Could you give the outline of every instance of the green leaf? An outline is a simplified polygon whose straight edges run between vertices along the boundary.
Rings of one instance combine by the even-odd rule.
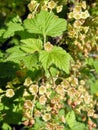
[[[75,115],[74,111],[70,111],[72,112],[68,112],[68,114],[66,116],[66,121],[70,128],[74,128],[73,127],[76,121]]]
[[[41,127],[45,127],[45,122],[44,122],[38,117],[35,118],[36,122],[34,125],[34,129],[32,130],[40,130]]]
[[[31,54],[33,55],[28,55],[23,58],[23,61],[26,67],[30,70],[32,70],[32,67],[37,67],[38,59],[38,54],[36,53]]]
[[[12,130],[12,128],[10,127],[11,126],[6,123],[3,123],[2,128],[2,130]]]
[[[28,53],[34,53],[36,51],[40,51],[42,48],[42,41],[39,39],[34,39],[28,38],[30,39],[21,40],[22,43],[25,43],[21,45],[21,49]]]
[[[94,66],[97,73],[98,73],[98,60],[95,60],[93,63]]]
[[[91,88],[91,93],[94,94],[98,93],[98,81],[97,79],[95,83],[92,83]]]
[[[62,70],[67,73],[69,73],[70,65],[71,56],[64,50],[60,47],[58,47],[54,46],[51,51],[46,51],[44,50],[40,52],[39,60],[41,61],[42,65],[45,70],[49,69],[50,66],[54,65],[61,70]]]
[[[76,119],[74,111],[70,111],[72,112],[68,112],[68,114],[66,116],[66,121],[69,126],[71,130],[80,130],[78,129],[82,130],[86,130],[84,129],[86,128],[84,124],[76,121]]]
[[[63,109],[62,108],[59,112],[59,116],[65,115],[65,110]]]
[[[6,59],[5,61],[12,61],[16,63],[20,63],[21,59],[22,61],[23,59],[26,55],[22,50],[21,51],[19,46],[15,46],[17,47],[13,47],[7,50],[7,53],[9,53],[9,55]]]
[[[38,109],[42,109],[44,107],[38,102],[37,101],[36,106]]]
[[[0,62],[0,77],[1,78],[10,77],[15,77],[13,76],[17,73],[16,72],[19,68],[18,64],[17,64],[13,62]],[[1,84],[1,83],[3,80],[2,78],[2,80],[0,79],[0,86]]]
[[[2,28],[1,30],[0,28],[0,38],[2,36],[5,31],[6,30]]]
[[[42,34],[44,36],[49,36],[53,37],[61,35],[63,32],[64,31],[66,30],[67,23],[65,19],[59,18],[52,13],[50,13],[46,11],[41,11],[36,17],[32,19],[28,19],[24,21],[24,25],[27,30],[28,28],[28,31],[34,33],[38,34]]]
[[[73,125],[72,130],[86,130],[85,127],[86,126],[82,123],[76,121],[74,124],[74,127]]]
[[[86,64],[87,64],[91,66],[93,66],[93,62],[94,62],[93,58],[87,58],[86,60]]]
[[[0,50],[0,58],[3,57],[3,54]]]
[[[20,31],[24,30],[21,24],[20,23],[16,23],[10,22],[8,25],[8,27],[5,32],[3,36],[3,38],[8,38],[14,35],[16,31]]]

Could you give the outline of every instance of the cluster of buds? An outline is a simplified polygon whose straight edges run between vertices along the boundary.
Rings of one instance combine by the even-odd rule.
[[[24,111],[24,115],[23,116],[27,119],[22,123],[26,126],[30,126],[30,128],[33,124],[34,126],[35,121],[32,115],[32,113],[34,105],[32,101],[30,100],[26,100],[24,103],[23,109]]]
[[[76,20],[73,24],[74,25],[69,25],[68,30],[69,28],[69,30],[68,34],[69,38],[74,39],[72,49],[72,51],[74,46],[75,53],[73,50],[72,53],[74,53],[74,56],[79,57],[77,56],[81,53],[84,57],[88,57],[91,51],[93,50],[94,46],[93,41],[88,40],[89,34],[88,36],[88,32],[90,28],[86,26],[82,26],[83,22],[83,21],[82,19],[82,24],[81,24],[81,20],[79,21],[80,20]]]
[[[98,28],[94,29],[93,30],[91,26],[90,28],[86,22],[87,19],[90,15],[87,9],[86,1],[81,1],[83,2],[76,2],[70,13],[68,15],[69,21],[70,19],[74,19],[73,21],[73,25],[72,23],[68,25],[68,37],[72,39],[73,39],[73,46],[71,46],[70,51],[71,49],[71,53],[76,57],[74,58],[79,58],[79,54],[80,55],[84,57],[89,57],[89,54],[92,52],[96,53],[98,50],[97,39],[97,35],[98,29],[96,29]],[[93,38],[94,33],[95,35]],[[74,50],[76,51],[73,51]]]
[[[87,9],[86,11],[86,3],[87,2],[83,1],[80,3],[76,3],[73,8],[72,10],[73,11],[68,14],[69,19],[72,18],[77,19],[75,20],[85,19],[89,17],[90,15],[88,11]]]
[[[96,103],[97,102],[93,100],[93,96],[89,94],[88,90],[86,88],[86,81],[82,80],[80,80],[72,75],[72,76],[65,79],[59,85],[55,85],[55,87],[51,87],[53,86],[49,84],[39,86],[33,84],[31,79],[30,78],[26,78],[24,84],[26,86],[28,86],[28,90],[32,96],[36,96],[37,98],[32,101],[30,100],[26,100],[24,104],[24,107],[25,111],[24,116],[28,118],[25,122],[28,122],[28,125],[31,125],[30,121],[31,119],[35,120],[35,119],[37,116],[41,118],[46,124],[47,129],[49,126],[51,129],[52,125],[54,127],[53,123],[54,121],[53,117],[58,115],[59,119],[59,121],[65,124],[65,115],[59,117],[59,111],[62,109],[66,110],[64,103],[67,103],[76,113],[80,115],[82,120],[86,122],[88,118],[97,118],[97,114],[95,114],[95,110],[94,109]],[[41,107],[43,108],[39,110],[36,105],[38,102],[41,106],[45,106],[46,107]],[[84,113],[86,112],[87,114],[87,118],[86,116],[82,117],[84,111]],[[61,127],[63,130],[63,126],[55,126],[55,129],[59,127]],[[79,68],[80,66],[79,61],[77,61],[78,65]],[[35,102],[35,106],[34,104]],[[33,109],[33,113],[32,111]],[[34,123],[34,121],[32,122]]]
[[[45,121],[46,127],[50,127],[48,125],[49,122],[53,123],[54,121],[53,117],[57,116],[58,115],[60,110],[63,109],[64,109],[64,105],[63,101],[67,100],[66,99],[65,96],[65,92],[63,92],[64,90],[63,86],[59,85],[56,85],[54,88],[51,84],[47,83],[44,85],[40,85],[40,86],[33,84],[33,83],[30,77],[27,77],[24,82],[24,87],[25,85],[24,93],[26,94],[23,94],[24,98],[27,100],[25,100],[23,108],[24,112],[23,113],[25,114],[23,114],[26,119],[24,122],[24,125],[28,125],[29,126],[34,125],[35,122],[36,124],[35,119],[36,117],[40,117],[42,121],[43,119],[44,123]],[[59,117],[60,122],[65,123],[65,119],[64,115],[63,115]],[[55,129],[59,128],[59,129],[63,130],[64,126],[59,126],[61,125],[57,124],[55,125]],[[29,100],[26,99],[27,97],[28,96],[30,97],[30,94],[33,99],[31,102],[31,99]],[[42,105],[42,109],[39,109],[38,107],[38,103],[41,107]],[[31,122],[32,119],[32,124]],[[28,94],[29,92],[29,96]]]
[[[88,117],[97,118],[98,118],[98,116],[96,113],[95,115],[95,110],[94,110],[96,103],[96,102],[93,98],[93,96],[89,94],[88,90],[86,88],[86,82],[84,80],[80,80],[79,82],[78,78],[76,78],[72,76],[68,78],[61,83],[64,87],[65,86],[66,89],[65,90],[67,94],[68,98],[69,97],[67,101],[68,105],[70,105],[72,108],[73,109],[79,114],[82,115],[81,111],[82,112],[84,111],[86,112]]]
[[[64,130],[64,126],[59,125],[55,123],[47,123],[46,128],[48,130]]]
[[[44,3],[42,6],[42,9],[47,11],[51,11],[55,9],[56,9],[56,12],[59,13],[62,11],[63,7],[63,5],[58,5],[57,2],[56,2],[52,0],[46,2],[45,0]]]
[[[96,128],[96,125],[89,117],[88,122],[88,126],[89,130],[93,130],[93,128]]]
[[[29,10],[30,12],[28,16],[28,18],[33,18],[39,10],[41,10],[50,11],[50,12],[54,10],[56,10],[57,13],[60,13],[62,11],[63,7],[63,5],[58,5],[58,3],[52,0],[44,1],[41,3],[42,2],[39,3],[35,0],[31,0],[31,1],[28,5]]]

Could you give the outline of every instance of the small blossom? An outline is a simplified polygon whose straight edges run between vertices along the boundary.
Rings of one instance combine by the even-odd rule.
[[[6,91],[6,95],[5,93],[6,97],[12,98],[10,97],[13,97],[15,94],[13,89],[7,89]]]
[[[41,112],[39,110],[35,110],[34,113],[35,118],[36,117],[40,117],[41,116]]]
[[[17,77],[12,80],[12,84],[20,84],[19,78]]]
[[[32,84],[32,81],[30,77],[27,77],[25,80],[25,81],[23,85],[28,87],[28,86]]]
[[[89,27],[85,27],[83,28],[85,32],[86,33],[87,33],[89,29]]]
[[[24,89],[23,97],[30,96],[30,94],[26,91],[28,90]]]
[[[70,85],[68,81],[66,80],[65,80],[60,84],[64,87],[62,88],[68,89]]]
[[[30,14],[28,14],[27,18],[29,19],[33,18],[33,16],[31,12]]]
[[[71,80],[71,85],[75,87],[77,84],[78,86],[78,79],[77,78],[73,78],[72,82]]]
[[[85,85],[85,81],[84,80],[80,80],[80,84],[83,85]]]
[[[29,126],[31,126],[35,124],[35,121],[32,117],[29,121]]]
[[[63,94],[64,96],[65,91],[62,85],[58,85],[56,88],[56,92],[61,95]]]
[[[68,32],[69,36],[74,37],[76,35],[76,31],[75,30],[71,30]]]
[[[66,121],[64,115],[62,115],[60,120],[64,123],[66,123]]]
[[[36,6],[37,2],[34,0],[32,1],[28,4],[28,7],[31,12],[32,12]]]
[[[45,93],[46,93],[46,87],[45,86],[41,86],[39,89],[39,94],[42,95]]]
[[[49,42],[48,42],[44,44],[44,49],[47,51],[51,51],[53,47],[53,45]]]
[[[56,3],[52,0],[48,3],[48,8],[52,10],[53,9],[56,7]]]
[[[29,120],[26,120],[23,122],[24,126],[28,126],[29,124]]]
[[[51,119],[51,115],[48,113],[46,113],[46,114],[42,116],[43,120],[46,122],[50,120]]]
[[[57,105],[59,103],[59,99],[56,97],[54,97],[53,99],[52,97],[51,104],[53,104]]]
[[[81,12],[81,18],[84,19],[88,18],[90,15],[88,11],[89,10],[85,10],[87,11]]]
[[[31,119],[31,115],[30,111],[26,111],[23,115],[24,117],[29,119],[30,117]]]
[[[57,13],[61,12],[63,7],[61,4],[60,6],[58,6],[56,7]]]
[[[74,13],[79,12],[81,12],[81,6],[77,5],[77,7],[76,5],[73,11]]]
[[[47,97],[46,99],[45,95],[41,96],[40,95],[39,101],[41,105],[45,105],[45,104],[47,100]]]
[[[78,28],[82,25],[80,20],[76,20],[73,25],[74,25],[75,28]]]
[[[32,109],[33,105],[33,102],[30,100],[26,100],[24,104],[24,108],[27,109]]]
[[[38,85],[34,85],[34,84],[30,86],[29,89],[29,91],[33,94],[31,95],[36,95],[38,91]]]
[[[48,11],[48,6],[47,5],[43,5],[42,8],[43,10]]]
[[[0,93],[3,93],[4,92],[1,88],[0,91]]]
[[[72,12],[71,11],[68,15],[69,20],[70,19],[74,17],[74,13]]]
[[[46,92],[47,99],[48,97],[50,99],[51,92],[47,91],[49,92]]]
[[[73,17],[77,20],[80,19],[81,19],[81,13],[79,13],[75,12]]]
[[[56,130],[64,130],[64,126],[56,126]]]
[[[48,113],[49,112],[50,112],[52,108],[49,106],[48,105],[46,109]]]
[[[81,6],[83,9],[86,9],[86,1],[82,1]]]
[[[11,82],[8,82],[6,86],[6,88],[12,88],[13,86]]]

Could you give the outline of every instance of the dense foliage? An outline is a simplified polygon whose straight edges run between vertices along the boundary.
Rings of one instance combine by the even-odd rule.
[[[24,130],[82,130],[98,130],[98,1],[80,0],[30,0],[8,0],[10,1],[5,0],[0,3],[0,21],[0,66],[0,129],[5,130],[19,129]]]

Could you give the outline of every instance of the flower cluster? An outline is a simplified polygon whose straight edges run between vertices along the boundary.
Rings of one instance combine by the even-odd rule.
[[[29,13],[28,18],[33,18],[39,10],[51,11],[49,12],[56,10],[57,13],[60,13],[62,11],[63,7],[63,5],[59,5],[58,2],[56,2],[52,0],[44,1],[41,3],[40,3],[35,0],[31,0],[31,1],[28,5],[29,11],[30,9],[30,15]]]
[[[33,81],[28,78],[26,78],[24,84],[24,86],[27,86],[26,89],[27,92],[29,92],[32,98],[32,101],[31,99],[27,99],[26,100],[27,96],[23,96],[25,97],[24,108],[23,106],[24,112],[24,117],[26,118],[24,122],[25,125],[31,126],[35,124],[36,124],[36,117],[39,117],[45,124],[45,128],[48,130],[48,129],[52,130],[58,130],[58,129],[62,130],[64,129],[64,125],[66,122],[66,118],[65,120],[66,115],[65,113],[67,108],[66,107],[64,104],[66,104],[72,108],[75,112],[76,113],[81,116],[82,121],[86,121],[91,118],[97,118],[98,116],[95,112],[94,108],[96,103],[96,101],[94,100],[92,95],[90,95],[86,87],[86,81],[82,80],[80,80],[72,75],[72,76],[65,79],[59,84],[57,86],[56,83],[54,88],[52,85],[52,84],[47,83],[43,85],[36,85],[31,82]],[[60,115],[60,111],[64,110],[64,114],[62,115]],[[96,125],[96,124],[92,122],[93,126],[92,125],[93,129]],[[26,83],[26,81],[29,79],[30,80],[27,85]],[[58,123],[56,123],[56,121],[58,118]],[[31,120],[33,120],[33,123],[31,123]],[[86,111],[87,117],[85,114]],[[84,112],[84,116],[83,114]],[[62,122],[62,126],[61,124]],[[29,86],[28,85],[29,84]]]
[[[77,20],[84,19],[88,18],[90,15],[88,11],[87,9],[86,11],[86,3],[87,2],[83,1],[80,3],[77,2],[72,10],[73,11],[69,13],[68,16],[69,18],[73,18]]]
[[[73,42],[73,46],[71,46],[72,50],[71,52],[72,52],[76,59],[78,57],[79,59],[79,55],[83,56],[84,57],[89,57],[90,53],[95,52],[96,54],[97,50],[97,38],[96,40],[97,36],[97,29],[92,28],[92,27],[90,28],[87,22],[87,19],[91,18],[90,17],[90,15],[87,9],[86,1],[81,1],[83,2],[79,2],[75,3],[75,4],[71,11],[68,15],[68,19],[70,20],[74,19],[72,23],[68,25],[68,35],[71,40],[71,42]],[[92,34],[95,34],[95,37],[92,36]],[[92,23],[94,22],[92,21],[91,21]],[[70,43],[70,41],[67,42]],[[73,51],[74,49],[75,51],[75,52]],[[72,40],[73,38],[73,41]]]

